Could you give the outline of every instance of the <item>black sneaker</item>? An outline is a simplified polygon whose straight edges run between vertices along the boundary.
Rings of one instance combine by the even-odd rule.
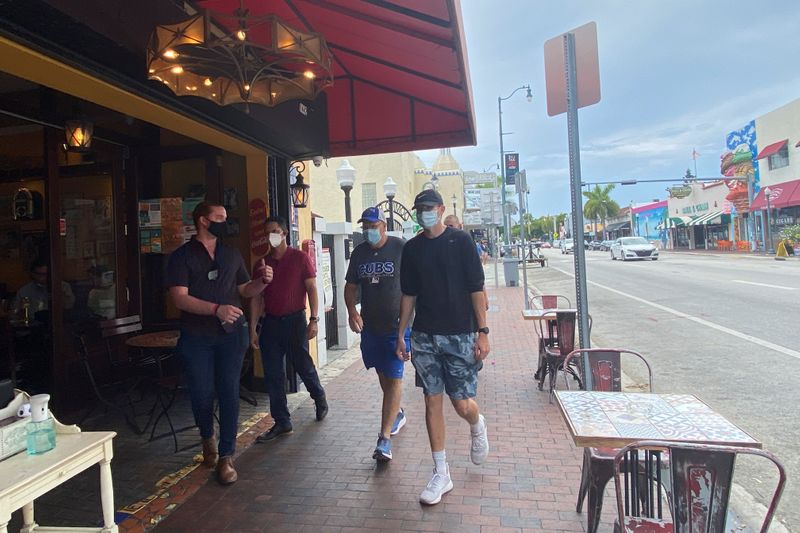
[[[256,443],[264,443],[272,441],[276,439],[281,436],[290,434],[294,431],[291,425],[280,425],[276,423],[270,430],[262,434],[256,438]]]
[[[318,400],[315,400],[316,420],[321,422],[327,415],[329,410],[327,401],[324,397]]]

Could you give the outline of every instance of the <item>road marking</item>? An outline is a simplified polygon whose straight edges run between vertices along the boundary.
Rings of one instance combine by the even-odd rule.
[[[754,282],[742,280],[732,280],[733,282],[752,285],[764,287],[780,289],[785,290],[797,290],[797,288],[763,283]]]
[[[647,305],[671,314],[675,316],[689,320],[699,324],[747,341],[797,359],[800,359],[800,352],[785,347],[738,331],[683,312],[618,290],[592,281],[587,281],[587,283],[641,303]],[[574,277],[574,274],[556,267],[550,267],[570,277]]]

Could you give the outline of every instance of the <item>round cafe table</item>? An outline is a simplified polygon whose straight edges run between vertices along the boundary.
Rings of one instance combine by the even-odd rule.
[[[177,330],[168,330],[166,331],[152,332],[134,336],[127,339],[126,343],[128,346],[145,349],[164,348],[175,348],[181,333]]]

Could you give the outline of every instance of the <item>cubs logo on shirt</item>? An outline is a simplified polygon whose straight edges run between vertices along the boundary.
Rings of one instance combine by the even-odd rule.
[[[393,277],[394,277],[396,270],[394,261],[388,261],[384,262],[371,262],[360,264],[358,267],[358,272],[359,278]]]

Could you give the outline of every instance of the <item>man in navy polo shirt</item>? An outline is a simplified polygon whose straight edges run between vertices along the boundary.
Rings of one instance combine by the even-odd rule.
[[[406,423],[404,411],[400,406],[402,395],[402,382],[404,362],[395,356],[400,306],[400,271],[403,239],[386,235],[386,223],[384,213],[376,207],[370,207],[364,211],[358,222],[362,224],[365,241],[353,250],[346,276],[345,299],[348,311],[350,328],[361,335],[362,357],[366,368],[376,368],[383,395],[381,428],[373,458],[379,461],[388,461],[392,459],[391,436],[396,435]],[[404,342],[410,349],[410,329],[405,329]],[[361,288],[361,312],[356,308],[357,293]]]
[[[232,459],[235,450],[239,409],[239,384],[243,358],[248,345],[246,324],[240,298],[250,298],[262,292],[272,279],[272,270],[261,263],[256,279],[251,280],[239,251],[220,242],[220,237],[225,236],[227,215],[224,206],[202,202],[192,211],[197,235],[170,255],[167,269],[166,284],[177,308],[181,310],[181,334],[177,348],[189,385],[193,413],[202,438],[204,465],[212,467],[216,464],[218,481],[225,485],[234,483],[238,478]],[[215,393],[219,403],[219,445],[215,448],[213,411]]]

